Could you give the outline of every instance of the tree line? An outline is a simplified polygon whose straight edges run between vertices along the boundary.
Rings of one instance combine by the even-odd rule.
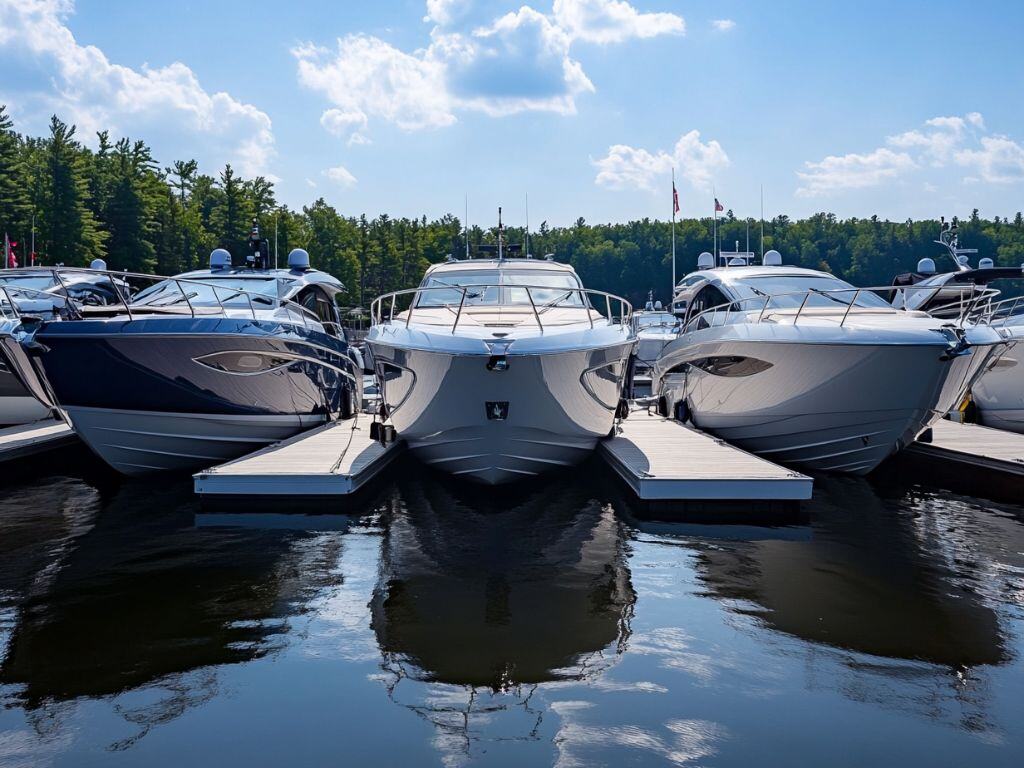
[[[276,236],[281,255],[298,246],[309,251],[314,266],[336,275],[348,287],[349,303],[364,306],[381,293],[416,286],[428,265],[465,252],[467,236],[470,246],[496,243],[497,228],[473,226],[464,234],[461,220],[450,214],[432,220],[339,212],[321,197],[297,211],[276,201],[273,182],[261,176],[245,180],[228,164],[214,176],[201,172],[196,160],[179,160],[161,167],[145,142],[98,132],[94,150],[82,144],[74,127],[53,116],[46,136],[34,137],[18,134],[4,107],[0,105],[0,232],[19,242],[18,256],[23,265],[28,259],[30,235],[34,225],[37,264],[83,266],[100,257],[113,269],[172,275],[205,266],[211,249],[225,247],[242,264],[251,223],[255,217],[265,236]],[[913,269],[921,257],[934,257],[942,270],[952,267],[933,241],[939,236],[939,220],[889,221],[876,217],[839,219],[832,213],[819,213],[798,221],[781,214],[764,222],[763,247],[781,251],[785,263],[828,271],[859,286],[888,284],[896,273]],[[575,267],[587,287],[621,294],[638,304],[652,291],[665,301],[671,281],[671,223],[646,219],[617,224],[588,224],[582,217],[568,227],[551,227],[545,222],[529,236],[530,251],[539,257],[549,253]],[[1024,264],[1024,219],[1019,211],[1013,218],[983,219],[975,209],[960,225],[960,242],[1003,265]],[[675,235],[679,278],[694,267],[698,253],[713,250],[714,221],[709,218],[677,220]],[[717,222],[721,250],[761,250],[761,222],[726,212]],[[506,227],[506,241],[522,244],[526,233],[519,227]]]

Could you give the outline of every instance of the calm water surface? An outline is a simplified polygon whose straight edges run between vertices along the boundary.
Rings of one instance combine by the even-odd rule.
[[[709,525],[643,519],[598,462],[534,488],[480,494],[443,482],[403,460],[386,485],[347,513],[324,505],[316,515],[227,512],[201,507],[186,480],[120,481],[88,467],[6,483],[0,497],[0,766],[526,765],[828,765],[1024,765],[1024,509],[939,492],[849,479],[819,479],[807,524],[776,527]]]

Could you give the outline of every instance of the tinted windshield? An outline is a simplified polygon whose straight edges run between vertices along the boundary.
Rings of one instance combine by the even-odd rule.
[[[668,313],[653,313],[649,314],[639,314],[635,315],[636,324],[638,328],[645,328],[676,325],[677,319],[674,315]]]
[[[538,307],[549,306],[583,306],[579,282],[573,274],[561,272],[517,270],[478,270],[480,271],[446,272],[438,276],[428,276],[421,287],[428,289],[419,294],[416,307],[458,306],[462,299],[462,287],[466,288],[465,305],[530,305],[531,301]]]
[[[184,302],[197,306],[248,306],[249,301],[266,306],[274,306],[278,295],[278,281],[274,278],[245,278],[241,277],[219,278],[204,278],[202,282],[166,280],[149,287],[139,293],[132,303],[136,305],[151,306],[169,306]]]
[[[827,295],[812,293],[807,297],[806,307],[829,307],[833,308],[848,305],[857,296],[856,306],[892,309],[891,305],[880,297],[868,290],[857,294],[857,289],[837,278],[812,276],[781,275],[745,278],[742,285],[773,297],[770,303],[770,308],[799,308],[803,303],[807,290],[833,292]],[[757,302],[746,302],[748,308]]]
[[[12,290],[19,288],[26,289],[27,292],[38,291],[45,291],[51,288],[56,284],[52,274],[42,276],[20,276],[16,275],[12,276],[0,276],[0,284]]]

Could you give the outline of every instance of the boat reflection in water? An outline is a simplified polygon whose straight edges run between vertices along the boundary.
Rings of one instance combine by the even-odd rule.
[[[3,705],[24,708],[42,739],[46,733],[67,732],[74,708],[61,707],[62,702],[118,696],[113,709],[128,723],[103,734],[133,734],[107,745],[110,750],[127,749],[156,725],[164,725],[219,695],[219,668],[258,659],[284,646],[289,632],[288,619],[319,589],[340,578],[330,570],[340,555],[342,536],[298,536],[292,531],[194,528],[196,506],[189,483],[162,487],[134,482],[120,484],[107,492],[72,479],[52,483],[55,507],[33,503],[33,520],[24,520],[24,537],[8,537],[10,519],[20,506],[16,496],[0,503],[5,522],[0,558],[18,568],[0,568],[0,597],[21,593],[17,604],[0,606],[13,620],[0,637],[0,688]]]
[[[539,739],[544,704],[531,705],[531,697],[538,683],[592,680],[616,660],[627,643],[635,596],[626,562],[623,528],[612,507],[596,500],[579,484],[549,484],[537,489],[502,494],[503,501],[488,500],[469,489],[451,489],[439,483],[406,483],[401,490],[402,504],[393,506],[384,528],[380,575],[371,603],[373,628],[382,654],[383,680],[392,699],[430,721],[438,730],[434,744],[444,752],[468,753],[483,741]],[[458,490],[472,495],[460,499]]]
[[[804,640],[806,685],[817,690],[829,688],[856,701],[955,724],[975,732],[993,728],[987,711],[991,697],[988,681],[990,665],[1004,665],[1010,658],[999,612],[1000,592],[1021,563],[1006,569],[1000,559],[1024,550],[1024,536],[1017,520],[979,513],[978,507],[902,491],[894,498],[880,497],[878,490],[862,480],[818,479],[810,537],[805,540],[765,540],[698,544],[697,573],[710,595],[735,612],[756,618],[759,625]]]

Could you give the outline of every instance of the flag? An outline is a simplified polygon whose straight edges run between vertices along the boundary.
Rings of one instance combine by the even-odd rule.
[[[5,256],[4,263],[7,268],[15,268],[18,266],[16,258],[12,249],[12,245],[16,245],[16,242],[12,244],[7,233],[5,231],[4,244],[4,252]]]
[[[723,212],[724,208],[720,202],[718,201],[717,196],[714,201],[715,203],[715,212]]]
[[[677,215],[680,211],[680,208],[678,194],[676,187],[673,180],[672,188],[673,198],[673,213]]]

